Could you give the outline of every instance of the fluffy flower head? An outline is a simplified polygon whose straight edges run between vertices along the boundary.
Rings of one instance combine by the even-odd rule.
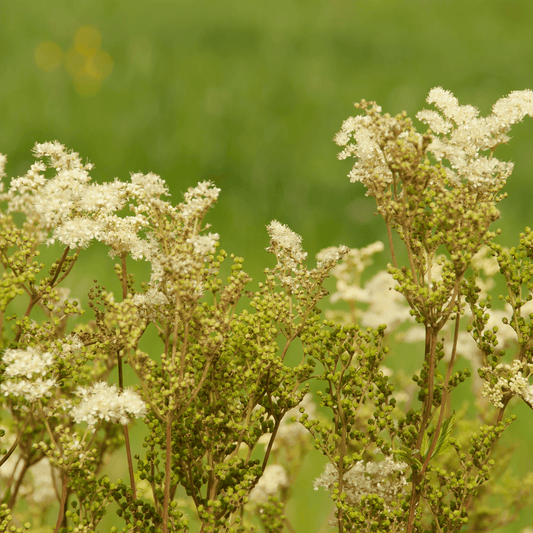
[[[3,356],[3,361],[8,365],[5,370],[5,375],[9,378],[20,376],[28,378],[32,378],[34,374],[45,375],[48,368],[54,361],[53,355],[47,352],[43,354],[39,349],[33,347],[29,347],[25,349],[7,349]]]
[[[109,385],[105,382],[98,382],[89,387],[78,387],[77,394],[81,399],[80,403],[72,408],[69,413],[77,423],[86,422],[90,428],[94,428],[100,419],[125,425],[129,423],[134,416],[136,418],[144,416],[146,412],[146,406],[138,394],[132,390],[128,389],[120,390],[114,385]]]
[[[302,263],[307,258],[307,253],[302,250],[301,243],[302,238],[288,227],[275,220],[274,220],[266,227],[271,239],[270,246],[266,250],[275,254],[279,262],[284,264],[294,270],[296,269],[297,265]]]

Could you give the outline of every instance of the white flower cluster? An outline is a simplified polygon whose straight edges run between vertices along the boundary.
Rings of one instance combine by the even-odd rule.
[[[396,462],[390,457],[386,457],[382,462],[369,462],[359,461],[343,476],[344,490],[347,495],[347,502],[353,506],[358,505],[363,495],[377,495],[385,501],[388,506],[395,501],[407,483],[404,472],[408,465],[403,462]],[[331,493],[334,488],[334,484],[339,482],[339,476],[337,470],[332,464],[328,463],[323,473],[313,483],[315,491],[322,486]]]
[[[288,267],[292,270],[296,270],[298,265],[302,263],[307,258],[307,253],[302,250],[301,243],[302,238],[287,226],[274,220],[266,227],[271,239],[270,245],[266,250],[275,254],[278,260],[278,262]]]
[[[282,285],[290,291],[295,291],[306,283],[300,283],[297,278],[293,277],[291,273],[297,273],[304,268],[303,263],[307,257],[307,253],[303,251],[301,244],[302,237],[286,226],[274,220],[267,226],[267,230],[270,236],[270,246],[265,249],[269,252],[274,253],[277,259],[278,263],[284,270],[285,275],[280,278]],[[319,277],[330,271],[337,264],[340,259],[348,253],[350,249],[343,245],[336,247],[332,247],[322,250],[317,256],[317,267],[310,272],[312,280],[315,275]],[[310,285],[305,288],[309,289]]]
[[[128,184],[116,180],[112,183],[100,184],[91,184],[89,172],[92,168],[91,164],[83,164],[77,153],[67,151],[63,145],[56,141],[34,145],[34,155],[39,159],[24,176],[12,180],[6,197],[10,211],[21,211],[37,224],[53,232],[48,244],[57,240],[70,247],[86,247],[92,239],[102,240],[119,254],[126,247],[130,249],[135,248],[133,234],[146,223],[143,216],[120,218],[115,213],[123,208],[129,193]],[[54,169],[55,175],[48,180],[43,174],[48,168]],[[46,165],[44,158],[51,162]]]
[[[439,111],[423,110],[416,115],[418,119],[429,125],[434,134],[433,139],[427,150],[439,161],[448,160],[452,166],[445,169],[451,181],[459,184],[463,178],[475,189],[483,188],[496,182],[505,181],[512,171],[513,165],[489,156],[483,156],[480,152],[493,151],[496,146],[509,140],[508,133],[512,125],[522,120],[526,115],[533,116],[533,90],[516,91],[497,101],[488,117],[478,117],[479,111],[471,105],[461,106],[451,92],[438,87],[429,92],[427,102],[436,106]],[[381,108],[373,103],[366,114],[348,118],[343,123],[340,132],[335,135],[334,141],[344,149],[337,155],[340,160],[352,156],[357,159],[349,175],[351,182],[360,181],[368,188],[367,193],[385,189],[392,182],[393,176],[387,162],[393,152],[395,140],[389,135],[397,126],[397,119],[386,114],[375,120],[374,115],[381,113]],[[422,147],[422,137],[417,133],[408,134],[404,131],[397,140],[411,141],[404,146],[413,149]]]
[[[347,246],[342,245],[338,247],[329,247],[320,251],[316,256],[317,260],[317,269],[320,269],[324,267],[328,268],[333,265],[337,266],[339,261],[351,251]]]
[[[166,278],[165,272],[172,271],[179,277],[188,279],[185,284],[181,283],[183,290],[190,293],[193,288],[196,297],[202,296],[204,289],[201,277],[204,273],[204,263],[207,255],[214,252],[219,240],[219,234],[198,235],[200,228],[199,222],[218,197],[220,189],[215,187],[209,182],[201,182],[196,187],[188,189],[184,196],[186,201],[175,208],[169,203],[165,203],[165,210],[174,219],[179,221],[178,226],[183,225],[177,230],[173,230],[169,240],[164,243],[160,243],[155,235],[148,233],[145,243],[146,248],[145,257],[151,262],[152,272],[150,286],[161,289],[160,282]],[[170,282],[166,288],[166,294],[171,300],[174,295],[174,282]],[[154,212],[159,212],[163,208],[157,207]]]
[[[105,382],[97,382],[88,387],[79,387],[75,393],[82,399],[76,406],[70,402],[66,402],[64,407],[68,410],[68,414],[74,419],[76,423],[86,422],[90,429],[94,429],[97,423],[101,420],[109,421],[125,425],[129,423],[132,417],[138,418],[144,416],[147,410],[146,404],[142,400],[140,396],[134,391],[130,389],[119,390],[116,385],[110,385]]]
[[[505,395],[509,394],[523,397],[527,402],[530,397],[531,389],[527,377],[533,370],[533,364],[525,363],[515,359],[511,365],[507,364],[499,364],[493,369],[487,366],[481,369],[486,373],[482,392],[483,396],[488,397],[490,402],[497,407],[502,408],[504,407],[502,400]],[[491,379],[497,378],[495,383],[491,383]],[[527,376],[523,376],[526,371]]]
[[[340,132],[335,135],[334,140],[337,145],[346,147],[338,155],[338,159],[342,160],[352,156],[356,158],[356,162],[348,176],[351,182],[359,181],[366,185],[369,190],[376,184],[382,189],[392,182],[393,177],[386,160],[385,155],[377,141],[380,137],[384,137],[388,130],[394,125],[395,119],[385,116],[379,125],[374,122],[372,116],[367,114],[350,117],[343,122]],[[373,105],[371,109],[373,113],[381,113],[381,106]],[[349,143],[353,139],[356,143]]]
[[[51,353],[47,352],[43,354],[40,350],[34,347],[29,347],[25,349],[7,349],[4,353],[2,357],[3,362],[7,364],[5,371],[6,380],[2,385],[1,393],[5,396],[23,396],[29,403],[34,402],[40,398],[51,396],[51,391],[56,383],[56,379],[43,379],[54,361],[54,357]]]
[[[457,184],[463,178],[469,181],[474,188],[482,188],[496,181],[505,181],[512,171],[514,164],[500,161],[492,156],[482,156],[479,152],[492,151],[500,144],[505,143],[510,139],[507,134],[513,124],[521,121],[526,115],[533,116],[533,90],[515,91],[497,101],[492,108],[492,114],[487,117],[478,117],[480,110],[470,105],[460,106],[456,97],[450,92],[438,87],[430,91],[426,102],[435,104],[442,115],[436,111],[422,110],[417,114],[417,118],[430,126],[431,130],[442,137],[435,137],[428,148],[438,161],[446,159],[451,163],[451,169],[447,167],[447,176]]]
[[[57,355],[64,358],[75,352],[79,350],[83,347],[83,343],[80,337],[76,333],[71,333],[65,337],[63,341],[61,341],[59,347],[53,352]]]
[[[164,307],[168,305],[169,301],[166,295],[155,288],[151,288],[144,293],[138,293],[133,296],[132,301],[138,308],[140,316],[148,319],[152,321],[157,321],[164,318]]]
[[[187,192],[184,195],[186,202],[185,206],[181,209],[181,213],[186,217],[192,220],[201,216],[217,199],[221,189],[212,186],[210,182],[205,181],[200,183],[194,188],[189,188]]]
[[[33,347],[29,347],[26,349],[7,349],[4,354],[3,358],[4,362],[8,365],[5,371],[5,375],[10,378],[17,376],[23,376],[30,378],[35,374],[44,375],[48,368],[54,361],[52,354],[48,353],[41,353],[41,351]]]
[[[38,160],[24,176],[12,179],[7,193],[0,187],[0,201],[7,202],[9,212],[23,212],[40,240],[51,244],[57,241],[69,247],[86,247],[94,240],[99,240],[108,246],[110,256],[128,254],[135,260],[142,259],[150,261],[152,270],[150,285],[157,292],[162,291],[173,300],[176,286],[183,286],[186,292],[193,286],[196,297],[203,294],[203,276],[206,256],[214,252],[218,245],[219,235],[215,233],[200,236],[202,218],[218,197],[220,190],[207,180],[190,189],[184,194],[184,202],[175,206],[159,197],[169,194],[164,180],[152,173],[134,173],[129,183],[119,181],[103,184],[91,183],[90,172],[92,164],[83,164],[78,154],[67,150],[59,141],[36,144],[33,151]],[[144,306],[152,318],[162,311],[160,306],[154,309],[155,303],[145,299]],[[117,214],[128,206],[134,215]],[[189,282],[181,285],[177,280],[186,276]],[[162,227],[166,228],[166,235],[159,231]],[[0,160],[3,173],[4,158]],[[160,286],[163,280],[167,287]]]
[[[214,253],[215,247],[219,240],[219,233],[210,233],[206,235],[195,235],[187,239],[187,243],[192,243],[194,248],[194,253],[203,258],[210,254]]]
[[[44,380],[40,377],[33,381],[28,381],[24,380],[19,382],[9,380],[2,384],[2,394],[6,396],[10,395],[15,396],[22,396],[30,403],[44,397],[50,397],[52,393],[52,390],[56,383],[55,379],[48,379]]]
[[[0,200],[8,201],[8,211],[21,211],[37,226],[53,232],[47,244],[58,241],[70,247],[86,247],[93,239],[101,241],[110,247],[110,255],[128,253],[135,259],[145,259],[157,263],[156,256],[161,254],[152,240],[141,238],[139,231],[148,229],[153,216],[168,214],[180,217],[186,226],[196,227],[198,217],[204,214],[216,199],[220,190],[207,182],[202,182],[195,188],[191,188],[184,194],[186,202],[177,208],[159,198],[163,195],[168,195],[168,188],[160,177],[152,173],[146,175],[138,173],[132,175],[130,184],[116,180],[111,183],[99,184],[91,183],[89,172],[92,168],[91,164],[84,165],[76,152],[69,151],[58,141],[34,145],[34,155],[39,159],[24,176],[12,180],[8,192],[0,194]],[[202,258],[213,251],[218,239],[217,233],[203,236],[189,235],[189,241],[193,246],[194,252]],[[128,204],[134,215],[120,217],[117,213],[125,207],[127,202],[132,200],[136,203]],[[55,175],[48,179],[44,174],[47,169],[53,169]],[[158,265],[154,264],[154,270],[159,272]],[[1,161],[3,171],[4,157]]]
[[[289,484],[289,480],[286,472],[283,466],[279,464],[271,464],[266,467],[264,472],[257,484],[250,493],[249,499],[258,503],[263,503],[267,502],[269,497],[274,496],[279,489],[287,487]]]

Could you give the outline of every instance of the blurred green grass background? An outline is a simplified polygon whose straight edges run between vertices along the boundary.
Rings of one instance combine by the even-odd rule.
[[[188,188],[207,178],[221,188],[219,200],[207,219],[220,235],[223,249],[245,258],[245,270],[258,280],[264,267],[272,265],[265,226],[275,218],[301,235],[311,262],[323,247],[342,244],[359,248],[386,236],[384,225],[374,214],[374,201],[364,196],[364,188],[347,180],[352,161],[337,161],[338,148],[331,140],[360,99],[374,100],[392,114],[405,110],[412,116],[424,106],[428,91],[437,85],[453,91],[462,104],[474,104],[486,115],[495,101],[512,90],[533,88],[532,70],[533,58],[533,4],[526,0],[247,0],[60,1],[2,0],[0,6],[0,152],[8,155],[7,176],[23,175],[33,161],[30,151],[34,143],[56,139],[96,165],[92,175],[96,181],[127,180],[131,172],[156,172],[167,181],[175,203]],[[515,162],[515,171],[508,184],[509,198],[500,204],[505,245],[516,244],[518,232],[532,220],[533,121],[527,120],[513,129],[513,141],[496,154]],[[318,530],[327,496],[311,492],[290,511],[301,532]],[[85,269],[74,278],[82,293],[94,277],[101,278],[98,248],[86,250]],[[531,454],[531,423],[521,422],[515,439],[523,440],[516,463],[521,470]],[[501,531],[514,532],[533,523],[527,510],[520,522]],[[389,255],[383,254],[379,269],[385,266]],[[531,420],[529,412],[523,412],[524,420]]]

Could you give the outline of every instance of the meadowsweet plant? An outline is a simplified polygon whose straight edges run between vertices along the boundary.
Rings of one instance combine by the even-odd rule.
[[[59,506],[55,530],[95,531],[111,502],[116,503],[126,531],[189,531],[187,515],[177,506],[176,493],[179,488],[189,496],[202,531],[233,531],[247,527],[240,524],[242,506],[251,498],[261,510],[271,510],[268,522],[278,523],[279,507],[267,501],[273,490],[268,478],[277,477],[274,490],[288,483],[289,472],[268,463],[269,457],[290,433],[285,415],[303,401],[314,367],[304,356],[297,366],[285,364],[286,353],[293,342],[318,322],[317,302],[326,294],[322,284],[347,247],[329,251],[313,270],[306,267],[300,237],[275,220],[268,227],[270,248],[277,261],[255,294],[249,294],[249,310],[235,310],[249,277],[242,270],[242,259],[233,257],[232,272],[225,284],[217,275],[227,253],[217,252],[218,234],[206,233],[202,220],[220,191],[207,181],[184,193],[184,202],[176,206],[160,198],[168,192],[159,176],[134,174],[129,183],[92,184],[90,178],[91,164],[83,164],[78,155],[56,142],[35,145],[37,161],[25,176],[13,179],[1,198],[7,208],[2,212],[1,257],[4,268],[1,299],[2,341],[3,476],[4,525],[12,520],[15,527],[24,527],[23,512],[16,502],[23,499],[38,520],[49,506]],[[96,282],[88,296],[94,320],[78,320],[85,311],[60,288],[85,248],[93,241],[102,241],[119,261],[114,267],[123,291],[118,298]],[[105,473],[106,460],[124,443],[130,480],[113,482]],[[132,457],[127,424],[141,418],[146,426],[145,456]],[[35,464],[46,464],[51,474],[48,497],[43,500],[31,485],[30,472]],[[63,251],[47,272],[37,260],[40,245],[59,243]],[[138,287],[128,268],[128,257],[149,262],[152,275]],[[138,344],[150,325],[162,341],[154,353],[143,353]],[[125,384],[123,367],[127,363],[138,377],[135,383]],[[301,437],[293,431],[292,444]]]
[[[512,417],[504,417],[507,404],[515,396],[531,403],[530,377],[532,358],[532,231],[528,228],[520,237],[520,248],[507,251],[493,241],[496,235],[487,228],[500,216],[496,205],[503,197],[502,190],[513,166],[494,157],[497,146],[508,141],[510,127],[526,115],[533,116],[533,91],[519,91],[497,101],[490,116],[482,119],[474,106],[461,106],[451,93],[437,87],[430,91],[427,101],[438,109],[420,111],[416,117],[430,127],[425,133],[418,133],[405,112],[395,117],[383,113],[376,103],[363,101],[354,105],[364,113],[346,120],[334,140],[342,148],[339,160],[352,156],[357,159],[348,177],[365,185],[387,227],[392,260],[388,268],[395,290],[402,294],[420,333],[410,337],[423,339],[419,372],[414,375],[416,402],[408,396],[405,412],[395,411],[397,404],[380,362],[385,358],[381,326],[362,335],[358,325],[348,325],[338,334],[344,339],[350,335],[372,345],[371,351],[352,341],[340,348],[325,335],[323,345],[313,352],[324,368],[323,380],[329,385],[321,403],[333,410],[333,423],[322,424],[301,418],[330,462],[315,485],[327,488],[337,505],[336,520],[340,531],[433,531],[486,530],[491,527],[481,512],[475,517],[475,503],[494,466],[493,450]],[[459,357],[468,358],[483,380],[482,395],[496,407],[495,413],[482,404],[478,416],[484,423],[474,434],[454,433],[454,414],[451,410],[452,392],[470,373],[456,369]],[[507,310],[500,324],[509,326],[500,340],[505,343],[511,329],[515,347],[512,364],[500,363],[506,351],[494,349],[499,345],[498,324],[489,329],[491,298],[485,292],[490,286],[480,271],[494,272],[486,251],[496,260],[508,286]],[[351,302],[352,312],[342,320],[347,325],[357,318],[353,310],[356,301],[375,303],[371,283],[364,290],[357,284],[358,267],[376,248],[348,254],[345,269],[341,264],[333,272],[338,278],[336,298]],[[395,323],[404,310],[382,305],[384,320]],[[394,231],[404,243],[407,259],[400,265],[393,238]],[[465,322],[475,346],[461,337],[461,322]],[[370,418],[356,422],[360,411]],[[500,514],[504,524],[509,518],[509,512]],[[388,290],[391,284],[384,282],[381,289]]]
[[[119,515],[112,532],[206,532],[297,531],[284,512],[305,457],[313,445],[326,459],[325,471],[312,484],[332,511],[325,527],[342,532],[489,531],[514,520],[520,508],[529,503],[533,474],[518,481],[503,475],[513,452],[499,439],[514,418],[505,413],[514,397],[533,407],[533,305],[533,232],[527,227],[515,249],[502,248],[488,227],[500,216],[496,206],[513,165],[494,158],[496,146],[507,141],[511,125],[533,114],[533,91],[520,91],[499,100],[485,119],[471,106],[461,106],[452,94],[437,87],[429,93],[428,102],[437,108],[416,115],[430,129],[419,134],[405,113],[392,118],[371,101],[355,104],[362,113],[345,121],[334,141],[343,148],[338,158],[356,158],[350,177],[366,186],[387,226],[392,263],[369,280],[362,275],[384,243],[351,250],[345,246],[327,248],[318,254],[316,266],[309,268],[301,237],[277,220],[266,226],[274,261],[256,291],[245,290],[250,278],[243,269],[243,259],[232,256],[231,274],[222,280],[221,270],[227,255],[203,219],[221,191],[208,181],[189,189],[177,206],[168,201],[166,183],[156,174],[133,174],[128,182],[92,183],[89,164],[57,142],[34,145],[35,162],[24,176],[14,178],[0,189],[0,258],[3,268],[0,286],[0,444],[0,531],[100,532],[107,512]],[[107,246],[121,290],[115,295],[95,279],[84,310],[69,277],[95,241]],[[328,293],[323,286],[330,274],[338,283],[331,302],[345,302],[345,309],[327,309],[323,320],[319,304]],[[504,308],[492,310],[493,277],[501,272],[508,288]],[[408,377],[395,353],[408,342],[415,374]],[[131,451],[130,425],[143,425],[143,454]],[[110,458],[127,466],[127,480],[115,479],[110,473]],[[453,400],[469,380],[472,406],[462,406]],[[48,266],[38,259],[44,245],[58,251],[58,258]],[[139,281],[132,272],[132,261],[147,262],[149,275]],[[5,177],[6,157],[0,156],[0,176]],[[492,501],[500,493],[501,507]]]

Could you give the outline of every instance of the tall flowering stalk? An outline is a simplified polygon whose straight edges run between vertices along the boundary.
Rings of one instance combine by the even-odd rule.
[[[317,483],[329,488],[337,502],[339,530],[363,531],[370,517],[361,510],[369,507],[379,517],[369,521],[392,531],[423,531],[423,501],[433,516],[433,527],[440,531],[459,531],[468,521],[468,514],[479,486],[487,480],[492,448],[511,419],[504,420],[505,407],[514,394],[529,400],[528,377],[531,371],[532,325],[520,311],[531,298],[531,263],[520,278],[529,294],[524,301],[520,296],[521,284],[513,280],[510,257],[502,261],[501,248],[492,242],[496,234],[487,229],[500,215],[495,205],[503,198],[501,191],[514,166],[493,157],[497,146],[508,141],[510,127],[526,115],[533,116],[533,91],[519,91],[499,100],[488,117],[481,117],[474,106],[461,106],[450,92],[436,88],[430,91],[427,101],[436,105],[437,111],[423,110],[416,116],[431,128],[423,134],[418,133],[405,113],[392,118],[373,102],[362,101],[354,106],[365,113],[347,119],[334,140],[342,148],[338,159],[354,156],[356,161],[349,175],[352,182],[361,182],[376,201],[377,210],[386,223],[392,259],[388,271],[409,307],[411,316],[424,328],[424,346],[421,372],[414,377],[419,389],[420,408],[412,408],[397,421],[386,413],[395,405],[385,385],[375,391],[359,389],[348,404],[355,414],[369,396],[382,397],[365,432],[355,432],[347,439],[337,431],[338,440],[334,446],[322,446],[333,465]],[[454,370],[460,337],[459,321],[465,314],[473,318],[472,330],[484,365],[475,365],[485,380],[484,393],[499,407],[491,425],[482,427],[480,435],[474,436],[468,458],[457,441],[451,438],[453,416],[450,412],[450,393],[465,376]],[[515,296],[508,297],[520,348],[512,367],[497,364],[504,351],[497,354],[489,343],[497,334],[486,330],[482,312],[491,305],[484,301],[478,302],[480,289],[476,284],[475,255],[487,246],[497,253],[501,271],[511,269]],[[409,473],[410,488],[376,502],[353,497],[349,479],[357,471],[364,471],[363,455],[377,446],[386,461],[395,455],[397,472]],[[436,458],[452,446],[456,449],[460,475],[444,471]],[[399,264],[392,233],[397,232],[408,253],[406,265]],[[379,371],[367,362],[362,368],[370,383],[379,384]],[[444,345],[440,337],[449,322],[456,322],[448,343]],[[522,256],[530,254],[531,232],[522,236]],[[354,439],[358,444],[355,453],[347,454],[341,448]],[[353,369],[341,360],[333,362],[344,372]],[[341,294],[353,301],[353,293],[341,285]],[[388,430],[389,440],[377,436],[381,430]],[[349,397],[345,384],[337,393]],[[335,404],[334,395],[330,393],[326,405]],[[473,269],[475,275],[466,280],[467,269]],[[504,368],[508,377],[506,382],[500,377]],[[441,487],[435,492],[434,475]],[[368,489],[369,494],[379,494],[378,489]],[[387,470],[383,461],[382,477]]]

